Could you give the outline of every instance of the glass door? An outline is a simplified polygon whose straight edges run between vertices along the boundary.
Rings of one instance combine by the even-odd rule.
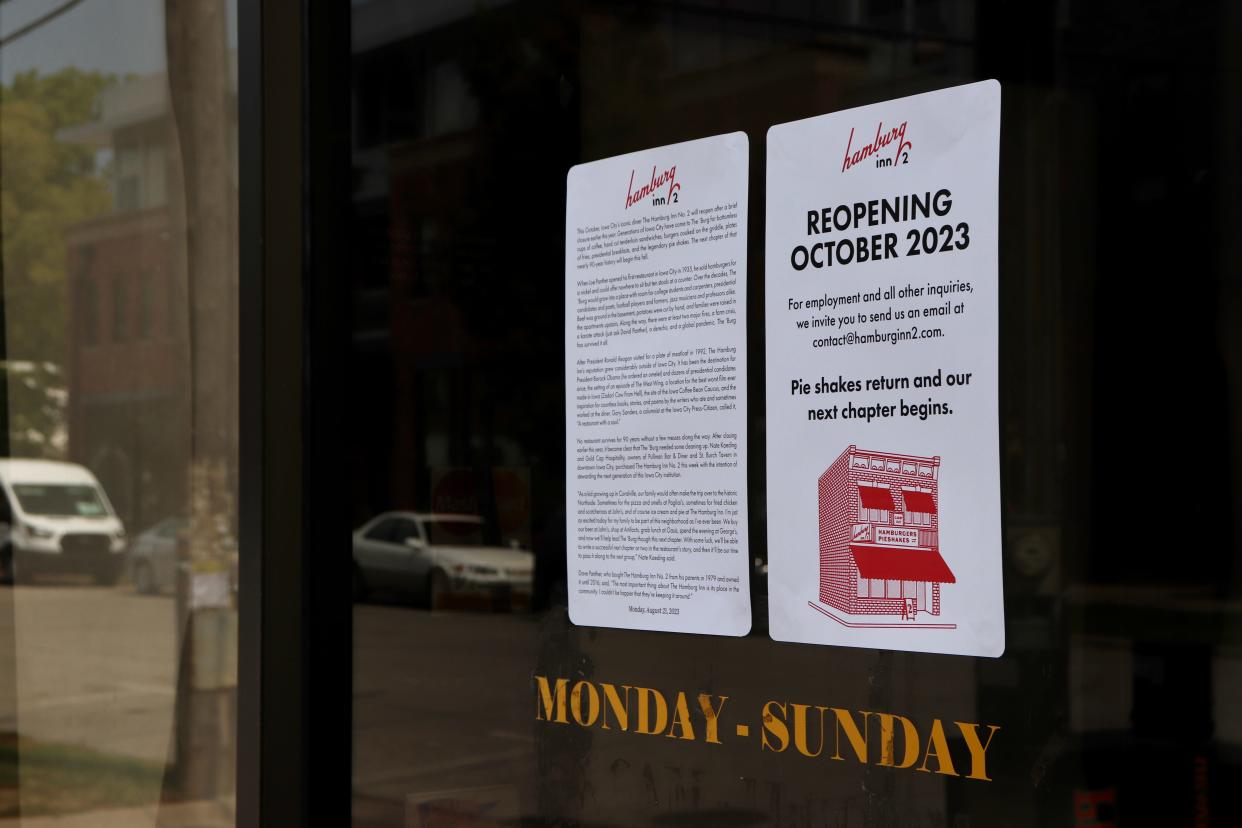
[[[955,0],[888,2],[453,2],[414,4],[358,0],[352,6],[350,170],[348,353],[339,504],[353,523],[353,825],[378,827],[447,825],[720,826],[985,826],[1230,825],[1242,817],[1236,787],[1242,741],[1239,588],[1240,302],[1237,233],[1240,13],[1233,5],[1028,3],[1012,9]],[[764,287],[767,132],[772,125],[993,77],[1000,82],[1000,447],[1006,652],[997,659],[780,643],[769,636]],[[750,634],[742,637],[646,632],[575,624],[568,615],[565,323],[567,173],[581,162],[737,131],[749,138],[745,348]],[[939,612],[940,585],[875,577],[858,579],[858,600],[897,596],[910,624]],[[421,528],[390,548],[411,578],[398,584],[369,562],[379,531],[399,519]],[[927,505],[927,523],[886,524],[886,533],[932,549],[938,544]]]

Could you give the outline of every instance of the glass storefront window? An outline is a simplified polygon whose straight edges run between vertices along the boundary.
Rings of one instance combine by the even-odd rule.
[[[0,9],[0,327],[0,825],[232,825],[236,745],[237,233],[236,6],[224,0],[49,3],[9,0]]]
[[[1238,568],[1239,458],[1236,226],[1239,12],[1233,5],[1034,3],[1002,8],[975,2],[448,3],[412,5],[366,0],[352,4],[352,219],[346,506],[356,527],[381,515],[472,514],[494,569],[534,561],[530,585],[469,579],[434,554],[440,546],[354,540],[354,825],[431,825],[457,818],[474,824],[924,826],[1216,825],[1237,821],[1242,803],[1227,781],[1239,772]],[[780,644],[767,636],[763,268],[766,132],[771,125],[995,76],[1002,83],[1000,285],[1001,433],[1006,653],[997,659]],[[750,136],[748,378],[752,633],[740,640],[575,626],[566,613],[564,297],[566,173],[576,163],[736,130]],[[934,510],[860,507],[861,519],[911,527],[921,543],[938,531]],[[860,578],[857,594],[937,603],[924,583]],[[655,734],[618,722],[608,694],[641,693]],[[710,741],[698,694],[734,712],[720,744]],[[683,692],[697,737],[668,731]],[[920,768],[897,752],[906,722],[917,731]],[[1186,481],[1173,510],[1160,509],[1162,488]],[[866,473],[890,471],[875,457]]]
[[[1241,6],[1230,2],[1121,4],[939,0],[611,2],[606,0],[363,0],[247,6],[228,0],[0,0],[0,825],[247,825],[275,812],[332,822],[313,806],[349,791],[354,825],[953,826],[1233,825],[1242,820],[1242,798],[1231,784],[1242,764],[1239,514],[1242,293],[1237,279]],[[1005,651],[998,659],[774,641],[782,579],[768,524],[789,493],[769,480],[768,447],[784,427],[767,402],[767,244],[770,126],[994,77],[999,83],[999,466]],[[567,502],[566,229],[575,219],[568,172],[584,162],[711,136],[730,136],[746,161],[744,297],[726,323],[738,332],[744,433],[698,445],[744,481],[716,494],[749,552],[723,589],[749,593],[749,633],[734,638],[576,625],[567,606],[582,555],[633,542],[610,528],[572,549],[577,501]],[[940,541],[985,510],[948,509],[940,454],[863,444],[822,458],[844,499],[839,526],[880,555],[850,550],[814,584],[851,606],[921,622],[963,596],[963,570],[939,556]],[[824,378],[852,374],[850,352],[824,350]],[[921,553],[921,570],[880,560],[906,549]]]

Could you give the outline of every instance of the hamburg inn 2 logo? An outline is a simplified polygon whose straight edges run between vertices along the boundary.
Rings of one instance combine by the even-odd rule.
[[[663,206],[678,203],[681,186],[676,180],[676,164],[663,171],[659,171],[657,166],[653,164],[649,180],[635,189],[636,170],[632,170],[626,197],[625,210],[650,198],[650,204],[654,206]]]
[[[841,172],[843,173],[868,159],[873,159],[874,166],[878,168],[890,167],[909,163],[909,156],[912,149],[912,142],[906,139],[907,122],[902,121],[899,126],[886,128],[882,120],[877,125],[874,138],[870,143],[855,147],[855,129],[851,127],[845,151]]]

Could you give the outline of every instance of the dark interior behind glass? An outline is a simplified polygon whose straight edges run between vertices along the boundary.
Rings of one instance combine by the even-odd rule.
[[[389,509],[480,515],[488,544],[532,550],[536,567],[530,608],[467,603],[429,611],[410,594],[374,595],[354,609],[354,825],[421,825],[433,803],[464,810],[491,801],[500,824],[618,826],[641,825],[939,826],[1226,825],[1241,821],[1242,719],[1242,572],[1238,556],[1242,455],[1242,293],[1239,283],[1242,10],[1230,3],[986,3],[921,0],[809,2],[357,2],[353,3],[352,336],[345,500],[356,527]],[[766,632],[763,256],[765,135],[769,125],[994,76],[1002,82],[1001,209],[1001,424],[1007,653],[997,660],[775,643]],[[564,310],[565,174],[574,163],[740,129],[750,137],[748,380],[753,632],[742,640],[577,627],[566,616]],[[747,710],[774,700],[1000,725],[986,782],[760,750],[756,741],[713,745],[536,721],[536,675],[725,695]]]

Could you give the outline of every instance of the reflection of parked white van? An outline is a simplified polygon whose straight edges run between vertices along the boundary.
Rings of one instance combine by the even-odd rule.
[[[89,470],[79,465],[53,460],[0,460],[0,569],[5,579],[11,581],[14,571],[20,572],[23,582],[33,573],[53,571],[88,573],[98,582],[113,582],[119,573],[125,544],[124,529],[98,482]]]

